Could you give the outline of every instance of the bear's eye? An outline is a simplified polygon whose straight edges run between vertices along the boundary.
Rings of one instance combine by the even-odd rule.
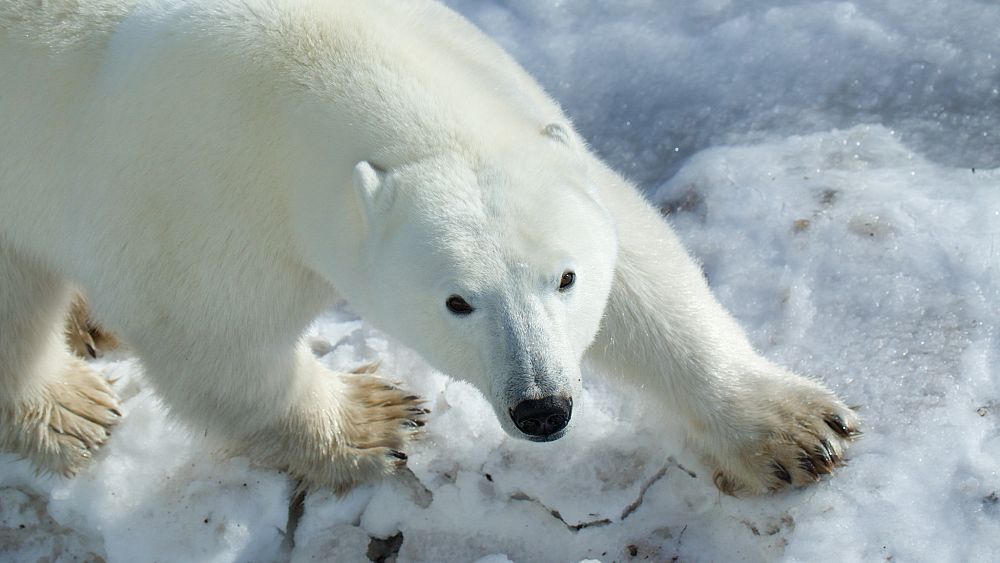
[[[475,309],[461,297],[457,295],[451,295],[446,301],[446,306],[449,311],[457,315],[466,315],[471,314]]]
[[[569,289],[575,282],[576,276],[573,271],[567,271],[561,276],[559,287],[559,291],[565,291]]]

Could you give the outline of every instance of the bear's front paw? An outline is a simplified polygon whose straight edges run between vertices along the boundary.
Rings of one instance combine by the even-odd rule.
[[[317,402],[301,405],[286,419],[244,439],[245,446],[233,452],[244,454],[263,464],[285,470],[305,488],[323,487],[342,493],[359,484],[379,479],[391,474],[406,463],[407,457],[403,450],[420,432],[430,411],[423,407],[419,397],[372,373],[373,369],[365,367],[352,374],[330,374],[329,378],[338,378],[337,385],[317,390],[312,396]]]
[[[10,451],[31,461],[39,471],[71,477],[83,469],[97,449],[107,441],[111,429],[121,417],[116,397],[107,382],[82,362],[74,359],[68,362],[61,377],[38,392],[14,405],[0,408],[0,450]]]
[[[858,416],[829,391],[814,382],[789,374],[789,379],[778,385],[765,385],[766,392],[742,398],[736,423],[728,428],[718,451],[706,455],[707,461],[714,470],[713,481],[722,492],[736,496],[755,494],[814,483],[843,463],[845,451],[849,443],[861,435]]]

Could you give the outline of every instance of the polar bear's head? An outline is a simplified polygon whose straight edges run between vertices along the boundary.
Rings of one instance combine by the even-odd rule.
[[[438,155],[384,171],[367,161],[356,165],[354,181],[365,217],[364,275],[368,290],[362,312],[446,373],[474,384],[490,401],[503,428],[512,436],[538,441],[556,440],[566,432],[574,404],[579,404],[582,356],[598,331],[613,276],[617,245],[616,230],[588,178],[582,147],[574,147],[565,129],[549,127],[536,143],[493,156],[477,158],[455,154]]]

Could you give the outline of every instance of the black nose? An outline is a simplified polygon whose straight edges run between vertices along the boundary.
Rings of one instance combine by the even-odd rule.
[[[529,436],[540,437],[547,437],[560,431],[566,427],[571,417],[572,401],[561,397],[552,396],[537,400],[528,400],[522,402],[510,410],[510,415],[517,428]]]

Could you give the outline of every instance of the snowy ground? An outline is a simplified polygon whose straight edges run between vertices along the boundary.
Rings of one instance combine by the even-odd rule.
[[[219,458],[186,431],[170,424],[130,359],[120,356],[97,361],[124,399],[125,420],[87,473],[71,481],[35,478],[26,463],[0,455],[0,560],[218,561],[309,560],[361,561],[397,550],[400,561],[556,561],[599,560],[1000,561],[1000,115],[1000,5],[979,0],[885,0],[850,3],[770,0],[450,1],[500,41],[562,102],[583,133],[608,160],[640,183],[703,262],[713,288],[768,356],[821,379],[863,410],[867,436],[851,450],[849,466],[815,488],[742,501],[719,495],[669,428],[630,408],[632,396],[589,372],[584,417],[569,437],[546,446],[513,441],[503,435],[485,402],[471,388],[442,376],[340,307],[319,319],[309,336],[325,362],[342,370],[375,358],[426,397],[433,411],[426,438],[411,449],[410,471],[396,480],[354,491],[343,499],[311,492],[298,507],[282,474]]]

